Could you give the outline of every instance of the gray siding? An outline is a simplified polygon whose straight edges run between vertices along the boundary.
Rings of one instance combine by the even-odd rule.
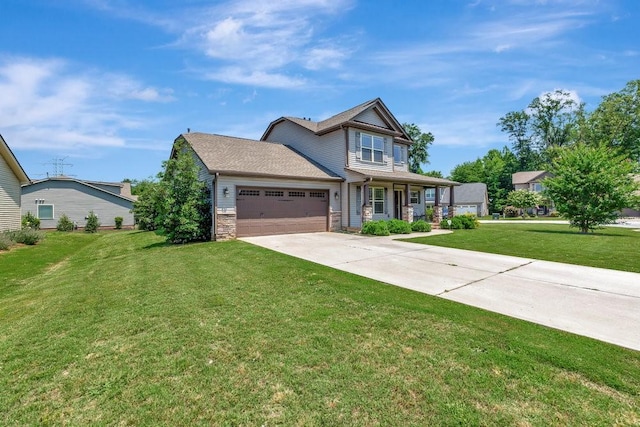
[[[276,142],[288,145],[338,175],[344,177],[345,157],[345,143],[343,130],[337,130],[321,136],[316,135],[310,131],[294,123],[287,121],[283,121],[274,127],[267,139],[268,142]]]
[[[372,108],[371,108],[355,116],[353,120],[374,125],[385,128],[388,128],[388,126]]]
[[[37,216],[38,210],[36,200],[44,200],[38,204],[53,205],[54,219],[41,220],[41,228],[46,229],[55,228],[60,217],[65,214],[81,228],[86,224],[86,217],[91,210],[97,215],[102,227],[111,227],[115,225],[115,217],[119,216],[123,218],[123,227],[133,226],[134,220],[131,211],[134,203],[107,192],[92,188],[76,181],[62,181],[50,180],[23,187],[22,192],[22,199],[23,213],[30,212]]]
[[[20,207],[21,203],[21,186],[19,181],[3,157],[0,155],[0,231],[21,229],[21,211]]]
[[[359,129],[349,128],[349,150],[348,154],[350,167],[375,170],[389,172],[393,172],[393,144],[392,137],[387,135],[378,134],[374,132],[357,130]],[[383,137],[385,141],[382,164],[360,160],[361,155],[356,136],[356,133],[363,133],[371,135]]]

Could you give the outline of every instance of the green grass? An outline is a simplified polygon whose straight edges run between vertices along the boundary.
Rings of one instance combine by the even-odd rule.
[[[438,235],[402,240],[418,243],[530,258],[550,261],[635,272],[640,272],[640,232],[625,228],[609,227],[587,234],[581,234],[567,225],[553,224],[500,224],[482,223],[479,228],[471,230],[456,230],[453,234]]]
[[[640,353],[369,280],[239,242],[167,246],[152,232],[50,234],[42,243],[0,254],[0,425],[356,425],[637,425],[640,421]]]

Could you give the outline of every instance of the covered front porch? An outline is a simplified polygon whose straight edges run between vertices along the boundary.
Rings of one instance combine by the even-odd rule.
[[[359,228],[367,221],[378,220],[399,219],[409,222],[419,219],[429,220],[426,209],[433,208],[433,223],[438,224],[447,214],[451,217],[454,213],[454,187],[459,184],[453,181],[405,172],[387,172],[347,169],[351,176],[347,180],[347,194],[349,195],[348,228]],[[445,202],[438,197],[431,201],[427,198],[431,192],[440,195],[441,189],[448,188],[449,199]]]

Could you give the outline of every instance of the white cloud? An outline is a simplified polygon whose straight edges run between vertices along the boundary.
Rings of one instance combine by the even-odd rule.
[[[0,130],[11,139],[13,147],[24,149],[52,149],[70,150],[88,147],[111,146],[125,146],[125,141],[117,134],[124,129],[140,128],[144,119],[127,113],[124,103],[128,100],[148,102],[165,102],[171,99],[170,91],[147,87],[126,76],[101,73],[94,71],[80,72],[62,60],[19,57],[1,57],[0,65]]]

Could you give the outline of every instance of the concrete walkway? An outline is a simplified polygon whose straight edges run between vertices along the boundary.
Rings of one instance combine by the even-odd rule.
[[[405,288],[455,301],[630,348],[640,351],[640,274],[499,255],[396,241],[404,235],[390,238],[337,233],[313,233],[245,238],[241,240],[296,257]],[[431,235],[448,231],[435,230]]]

